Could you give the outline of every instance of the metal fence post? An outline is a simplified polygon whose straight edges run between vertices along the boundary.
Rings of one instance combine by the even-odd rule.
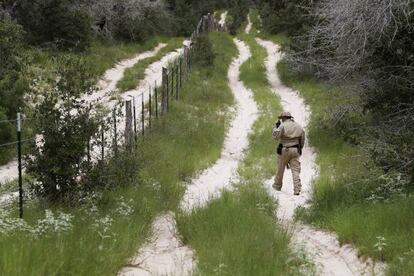
[[[104,130],[104,122],[102,122],[101,129],[101,155],[102,163],[104,160],[105,155],[104,152],[105,143]]]
[[[175,69],[176,73],[176,100],[180,99],[179,98],[179,72],[178,63],[176,63],[176,71]]]
[[[180,56],[179,59],[179,85],[181,89],[182,86],[182,56]]]
[[[157,84],[155,80],[154,93],[155,91],[155,107],[156,119],[158,119],[158,93]]]
[[[88,166],[90,166],[91,162],[91,150],[90,145],[91,147],[90,142],[90,137],[88,137],[87,142],[87,156]]]
[[[149,85],[149,92],[148,90],[149,96],[149,129],[151,129],[151,125],[152,113],[152,101],[151,88]]]
[[[136,104],[135,97],[133,97],[133,112],[134,128],[134,137],[136,143],[137,141],[137,127],[136,112]]]
[[[162,77],[161,96],[161,114],[163,114],[167,112],[168,88],[168,77],[167,68],[163,67],[162,70]]]
[[[21,114],[19,111],[17,114],[17,137],[18,143],[17,141],[18,159],[18,168],[19,196],[19,217],[23,219],[23,195],[22,166],[22,161],[21,154],[22,156],[21,147]]]
[[[166,80],[167,78],[167,83],[166,88],[167,86],[166,97],[166,110],[168,113],[169,109],[169,92],[170,94],[169,87],[169,74],[170,76],[168,69],[167,71],[167,75]]]
[[[113,140],[114,146],[113,144],[114,148],[114,152],[116,156],[117,154],[117,150],[118,152],[117,145],[117,128],[116,107],[113,110],[113,114],[114,130],[114,142]]]
[[[142,99],[141,106],[142,110],[141,111],[141,119],[142,135],[144,138],[145,132],[145,120],[144,105],[144,94],[142,94]]]
[[[171,67],[171,91],[172,89],[171,93],[172,97],[174,94],[175,82],[174,84],[175,77],[174,72],[175,72],[174,68],[174,64],[172,64]],[[174,98],[173,96],[172,99]]]
[[[132,145],[133,141],[132,137],[133,135],[133,119],[132,104],[131,100],[129,100],[125,102],[125,117],[126,115],[125,122],[125,132],[124,130],[125,141],[126,147],[130,150],[132,149]]]

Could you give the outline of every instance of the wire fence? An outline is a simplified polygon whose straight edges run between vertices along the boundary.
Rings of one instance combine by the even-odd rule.
[[[138,139],[144,139],[153,126],[154,122],[166,114],[171,110],[173,101],[180,101],[183,91],[183,87],[189,79],[194,55],[194,46],[196,41],[200,34],[212,31],[226,31],[211,14],[209,14],[201,18],[195,30],[190,37],[190,44],[183,47],[178,56],[173,60],[169,62],[168,66],[162,68],[162,79],[159,85],[155,81],[153,85],[148,85],[148,90],[117,103],[112,109],[110,113],[101,122],[97,133],[93,133],[87,141],[77,141],[85,144],[87,155],[87,160],[91,165],[103,162],[109,158],[116,156],[121,148],[127,148],[134,149],[137,144]],[[16,119],[1,120],[0,123],[14,124],[17,130],[17,140],[8,142],[0,145],[0,150],[9,147],[16,148],[18,168],[19,198],[19,216],[23,218],[23,200],[24,196],[22,175],[24,166],[22,162],[22,155],[30,155],[33,149],[41,143],[42,137],[38,135],[28,138],[23,139],[22,131],[24,127],[24,122],[32,119],[28,118],[24,118],[22,114],[18,113]],[[29,145],[24,150],[23,145]]]

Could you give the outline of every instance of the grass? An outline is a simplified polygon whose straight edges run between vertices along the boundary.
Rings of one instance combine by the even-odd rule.
[[[163,39],[160,41],[167,44],[167,46],[161,49],[155,56],[142,60],[136,64],[132,67],[127,69],[124,74],[124,77],[117,84],[117,88],[122,92],[134,89],[138,86],[140,82],[144,79],[145,75],[145,71],[150,64],[159,60],[165,55],[170,52],[183,47],[184,38],[179,38],[173,37],[175,38]]]
[[[264,32],[262,28],[262,24],[259,18],[259,13],[257,9],[251,9],[250,12],[250,18],[252,23],[255,28],[251,30],[251,34],[253,34],[260,38],[267,40],[271,40],[276,43],[282,46],[283,47],[288,46],[290,42],[290,38],[286,35],[282,33],[280,34],[270,34],[266,32]]]
[[[278,98],[270,91],[265,75],[264,61],[266,53],[254,40],[253,36],[241,35],[239,37],[250,45],[253,56],[242,66],[240,79],[254,92],[254,97],[260,108],[260,116],[254,125],[253,131],[249,137],[250,147],[239,169],[241,181],[234,192],[224,192],[221,197],[210,202],[206,208],[193,210],[190,214],[181,212],[177,218],[178,226],[185,242],[195,249],[198,257],[198,269],[197,274],[204,275],[296,275],[309,264],[306,260],[299,258],[289,247],[290,235],[276,223],[275,214],[276,205],[274,201],[267,193],[262,184],[266,180],[273,175],[276,162],[274,150],[275,146],[269,133],[280,110]]]
[[[117,184],[117,189],[99,192],[102,196],[92,207],[89,199],[85,205],[75,205],[71,208],[62,206],[46,206],[40,202],[34,201],[25,208],[25,219],[29,225],[36,224],[39,219],[45,219],[44,208],[49,208],[56,214],[63,212],[72,214],[72,230],[53,232],[53,228],[66,224],[60,219],[47,219],[48,223],[43,223],[42,229],[48,229],[47,234],[34,237],[20,231],[0,235],[0,275],[114,275],[126,262],[127,258],[133,255],[148,236],[152,220],[162,210],[176,208],[184,190],[183,182],[190,178],[199,170],[205,168],[219,157],[221,146],[224,140],[224,130],[229,115],[226,111],[233,101],[226,82],[226,71],[235,49],[229,36],[212,33],[211,37],[217,56],[215,63],[215,70],[203,69],[193,66],[189,81],[184,85],[179,102],[173,102],[171,111],[155,123],[152,130],[139,145],[139,164],[133,179],[128,182],[121,178],[111,179],[111,182]],[[122,201],[134,209],[126,215],[122,213]],[[0,213],[0,231],[4,230],[5,215]],[[114,164],[116,170],[122,170],[125,164],[119,162]],[[21,222],[13,221],[14,225]],[[50,230],[46,225],[52,225]]]
[[[310,130],[310,140],[319,152],[317,161],[320,168],[320,174],[314,185],[312,196],[311,208],[306,211],[302,210],[298,213],[298,217],[306,221],[336,232],[341,242],[348,242],[356,246],[363,255],[368,255],[378,260],[385,261],[389,267],[387,271],[387,275],[414,275],[414,216],[412,210],[414,203],[414,198],[398,199],[387,202],[372,203],[366,199],[378,184],[380,172],[375,166],[360,153],[358,148],[344,141],[337,132],[319,126],[328,112],[326,107],[343,104],[344,99],[340,90],[324,85],[312,78],[298,75],[291,72],[287,69],[286,64],[282,62],[277,66],[282,74],[282,81],[300,92],[310,106],[312,111]]]
[[[154,37],[142,43],[106,42],[98,40],[93,42],[89,50],[83,53],[69,52],[53,50],[42,51],[34,48],[27,50],[27,56],[30,57],[30,65],[25,75],[30,83],[33,79],[37,79],[40,90],[45,89],[46,85],[41,85],[47,83],[54,83],[54,78],[60,57],[65,56],[74,57],[83,57],[85,65],[88,73],[95,83],[108,69],[112,67],[121,60],[130,58],[139,53],[150,50],[162,41],[166,41],[166,38],[160,37]],[[6,164],[13,159],[17,159],[15,146],[12,145],[5,148],[0,148],[0,165]],[[23,126],[23,137],[29,137],[33,135],[30,124],[27,127]],[[31,110],[23,110],[30,117]]]

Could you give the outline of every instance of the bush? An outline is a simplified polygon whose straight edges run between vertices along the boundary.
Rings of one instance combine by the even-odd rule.
[[[0,21],[0,100],[0,121],[5,120],[14,119],[19,109],[24,107],[23,96],[28,87],[27,83],[22,76],[22,72],[25,66],[24,61],[24,45],[23,40],[24,32],[21,26],[7,19]],[[12,123],[4,123],[0,123],[0,144],[11,142],[15,140],[15,128]],[[6,163],[10,159],[10,155],[13,151],[13,147],[6,148],[0,148],[0,164]]]
[[[212,44],[210,40],[206,34],[201,34],[197,39],[195,43],[194,56],[194,61],[202,66],[209,66],[213,65],[215,57]]]
[[[229,13],[228,11],[229,17],[230,15],[232,19],[228,24],[227,23],[230,34],[235,35],[237,31],[245,20],[249,11],[248,2],[245,0],[230,0],[228,4],[229,6]]]
[[[318,1],[300,0],[284,0],[278,1],[262,0],[260,4],[260,14],[263,22],[263,26],[266,31],[273,34],[284,33],[291,35],[298,35],[303,34],[313,25],[315,21],[310,15],[312,8]]]
[[[169,13],[163,1],[159,0],[152,1],[150,0],[113,0],[97,1],[87,2],[87,4],[95,18],[103,22],[106,30],[109,34],[109,35],[118,39],[133,41],[143,41],[155,34],[167,34],[171,33],[173,24],[171,15]]]
[[[92,18],[89,13],[85,11],[83,7],[79,5],[78,1],[64,0],[54,1],[56,0],[36,0],[34,1],[21,1],[18,6],[17,11],[18,22],[27,30],[29,42],[39,45],[46,45],[52,43],[60,49],[73,49],[82,51],[88,48],[91,42],[92,36]]]
[[[71,200],[74,194],[81,188],[84,175],[89,171],[90,167],[87,157],[87,142],[97,133],[98,127],[97,118],[91,114],[90,110],[79,97],[79,90],[87,90],[88,79],[83,67],[75,65],[83,64],[82,59],[74,61],[69,57],[64,57],[59,64],[63,69],[58,70],[61,76],[53,89],[44,95],[43,101],[36,107],[35,114],[37,115],[38,127],[37,133],[42,135],[41,141],[37,142],[34,152],[28,157],[27,172],[32,175],[38,181],[33,187],[36,194],[51,201]],[[80,80],[78,75],[74,74],[77,70],[80,76],[85,76]]]

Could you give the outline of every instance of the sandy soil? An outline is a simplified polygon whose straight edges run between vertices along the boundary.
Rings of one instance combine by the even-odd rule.
[[[17,161],[13,161],[3,166],[0,166],[0,185],[3,183],[5,183],[17,178],[18,176]]]
[[[238,58],[233,61],[228,72],[229,84],[236,100],[236,113],[232,121],[226,137],[220,159],[212,166],[205,170],[198,178],[194,179],[188,187],[180,206],[187,211],[193,208],[203,207],[211,199],[219,196],[223,189],[231,189],[232,185],[232,179],[237,177],[236,170],[245,150],[248,146],[248,136],[253,124],[256,120],[258,111],[251,91],[247,89],[239,79],[240,67],[251,55],[249,48],[242,41],[234,40],[240,53]],[[130,265],[124,268],[120,273],[121,276],[140,275],[191,275],[191,271],[195,268],[196,262],[193,254],[190,249],[182,245],[177,236],[174,218],[172,213],[160,215],[155,221],[153,226],[154,234],[150,241],[142,248],[139,251],[137,257],[133,258]]]
[[[97,85],[98,87],[98,91],[90,95],[85,96],[84,98],[87,102],[100,101],[107,101],[109,100],[104,98],[111,96],[113,92],[118,90],[116,86],[119,81],[123,78],[124,74],[127,69],[132,67],[136,64],[141,60],[155,56],[161,49],[168,45],[164,43],[159,43],[153,50],[144,52],[136,55],[135,57],[121,61],[114,67],[106,71],[102,79],[99,80]]]
[[[237,178],[236,170],[243,156],[243,152],[247,149],[249,143],[248,136],[257,117],[258,110],[251,91],[245,87],[243,83],[239,80],[240,70],[240,66],[252,56],[249,49],[246,44],[236,39],[235,42],[240,53],[239,57],[233,61],[229,69],[228,74],[229,84],[236,100],[236,115],[232,121],[226,137],[220,159],[211,167],[206,170],[188,186],[183,199],[181,205],[184,210],[189,210],[193,208],[202,207],[211,199],[219,196],[222,189],[230,186],[233,181]]]
[[[195,268],[196,261],[195,263],[194,255],[191,249],[182,245],[182,242],[178,238],[175,219],[173,213],[169,212],[159,216],[153,223],[153,235],[147,246],[141,248],[138,253],[137,257],[133,258],[128,266],[124,267],[118,274],[120,276],[135,276],[158,275],[191,275],[191,273]]]
[[[220,25],[218,26],[225,26],[226,22],[226,18],[228,13],[228,11],[223,12],[220,16],[220,19],[218,24]]]
[[[154,56],[163,48],[167,46],[167,44],[161,43],[152,50],[141,53],[130,59],[123,60],[118,63],[112,68],[106,71],[102,79],[97,84],[98,88],[98,92],[86,96],[82,98],[88,102],[94,102],[98,101],[103,102],[108,102],[112,92],[117,91],[116,84],[123,78],[125,70],[132,67],[141,60]],[[3,166],[0,166],[0,186],[2,182],[3,183],[8,182],[18,177],[17,165],[17,161],[13,161]]]
[[[252,28],[252,24],[249,13],[247,17],[248,23],[246,26],[245,31],[246,34],[249,34]]]
[[[105,72],[104,76],[98,83],[99,90],[95,93],[82,98],[87,102],[99,102],[109,109],[114,108],[118,101],[110,99],[112,95],[117,92],[116,83],[123,78],[125,70],[132,67],[139,61],[156,55],[167,44],[158,44],[153,50],[141,53],[130,59],[124,60],[118,63],[115,67],[110,69]],[[145,71],[145,77],[136,89],[123,93],[120,97],[124,100],[129,100],[134,96],[137,102],[136,113],[140,115],[141,109],[141,100],[143,96],[145,104],[148,100],[149,96],[148,92],[150,86],[153,87],[156,83],[160,84],[162,79],[162,68],[182,53],[183,49],[178,49],[165,55],[162,59],[151,64]],[[6,165],[0,167],[0,184],[10,181],[18,177],[17,162],[13,161]],[[3,204],[9,202],[16,197],[16,193],[8,193],[4,195],[0,195],[0,203]],[[98,160],[101,154],[100,147],[96,146],[91,149],[92,160]],[[120,120],[118,126],[119,133],[123,132],[125,128],[125,120]],[[108,143],[107,145],[108,149],[111,147],[111,133],[106,133],[105,138]],[[122,143],[124,137],[120,134],[118,142]],[[185,40],[183,45],[188,45],[189,41]],[[122,112],[126,112],[123,108]]]
[[[270,194],[278,200],[279,204],[277,218],[287,227],[293,227],[293,245],[297,247],[303,247],[318,267],[321,275],[373,275],[383,275],[383,264],[374,264],[369,258],[364,260],[358,257],[358,252],[349,245],[341,246],[334,234],[319,230],[312,227],[300,224],[294,224],[293,220],[294,210],[299,206],[303,206],[310,198],[312,180],[318,175],[318,169],[315,161],[316,157],[315,150],[307,144],[301,157],[302,169],[301,176],[303,189],[300,196],[293,196],[293,187],[292,178],[288,170],[284,177],[282,192],[276,192],[271,186],[273,183],[273,179],[269,180],[265,184]],[[268,58],[266,61],[267,77],[272,88],[275,94],[279,95],[282,105],[285,110],[290,111],[298,123],[307,128],[310,118],[311,113],[308,107],[300,96],[298,92],[291,89],[283,85],[278,76],[276,65],[283,57],[279,46],[269,41],[265,41],[257,38],[257,42],[267,50]]]

